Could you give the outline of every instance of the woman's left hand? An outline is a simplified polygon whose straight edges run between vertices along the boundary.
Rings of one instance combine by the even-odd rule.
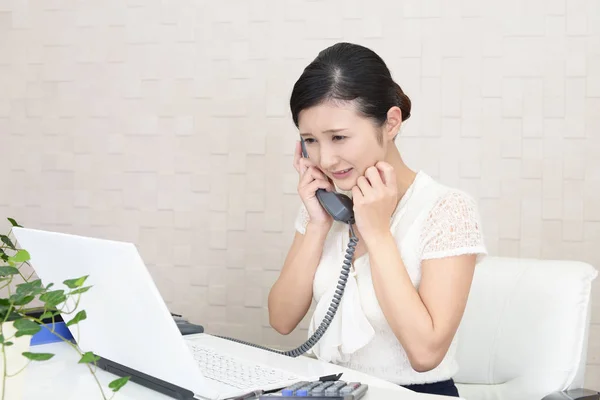
[[[380,161],[374,166],[370,167],[365,171],[365,175],[358,178],[357,183],[352,189],[356,225],[365,242],[369,242],[390,234],[390,219],[397,205],[398,199],[398,192],[395,172],[392,166],[386,162]]]

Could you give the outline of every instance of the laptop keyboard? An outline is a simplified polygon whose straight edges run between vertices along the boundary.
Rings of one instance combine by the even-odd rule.
[[[233,357],[215,351],[197,344],[189,343],[191,349],[195,359],[199,365],[201,370],[205,377],[212,379],[239,389],[258,388],[266,387],[281,382],[284,386],[286,381],[298,381],[298,377],[286,371],[252,363]]]

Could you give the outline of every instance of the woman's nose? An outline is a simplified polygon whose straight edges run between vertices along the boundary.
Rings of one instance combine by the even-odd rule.
[[[326,170],[329,170],[337,164],[339,158],[335,152],[330,149],[326,147],[321,147],[320,152],[320,163],[322,168]]]

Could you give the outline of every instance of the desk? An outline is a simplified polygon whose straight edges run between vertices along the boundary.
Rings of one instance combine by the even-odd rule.
[[[25,378],[24,400],[82,400],[102,400],[100,390],[86,365],[77,364],[78,357],[74,350],[63,342],[33,346],[31,351],[55,353],[55,357],[48,361],[31,363],[24,372]],[[369,384],[369,389],[363,400],[449,400],[446,396],[427,395],[416,393],[383,380],[348,369],[342,368],[305,357],[301,362],[311,362],[326,364],[326,368],[334,372],[343,372],[342,380],[351,381],[358,381]],[[126,386],[121,389],[113,399],[118,400],[174,400],[171,398],[132,382],[128,382]],[[103,387],[108,399],[112,393],[107,384],[118,377],[98,369],[96,375]]]

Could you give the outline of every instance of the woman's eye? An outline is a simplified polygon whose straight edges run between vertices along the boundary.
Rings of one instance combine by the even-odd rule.
[[[315,140],[311,138],[307,138],[303,140],[307,143],[313,143],[314,141]]]
[[[345,138],[344,136],[336,135],[337,136],[333,136],[333,140],[341,140]]]

